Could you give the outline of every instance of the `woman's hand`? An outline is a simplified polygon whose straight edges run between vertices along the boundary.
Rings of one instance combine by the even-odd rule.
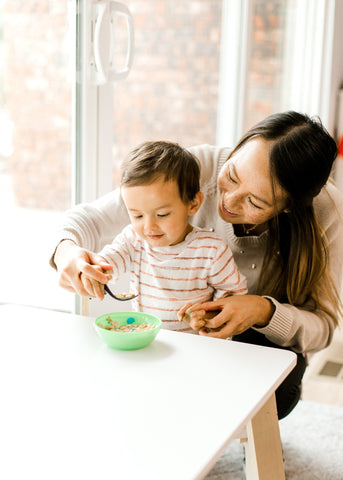
[[[107,283],[112,277],[112,273],[113,267],[105,262],[103,258],[89,251],[78,246],[73,242],[68,240],[64,240],[58,246],[55,253],[54,260],[57,268],[59,285],[69,291],[84,296],[94,296],[94,291],[93,287],[88,291],[87,287],[81,282],[81,274],[84,274],[88,277],[102,284]],[[97,298],[102,299],[104,295],[102,290],[97,288]]]
[[[201,308],[206,312],[219,311],[219,313],[211,319],[207,320],[205,326],[199,330],[199,334],[202,335],[225,339],[242,333],[253,326],[263,327],[268,324],[275,310],[273,304],[266,298],[256,295],[236,295],[227,297],[212,302],[208,302],[201,304]]]

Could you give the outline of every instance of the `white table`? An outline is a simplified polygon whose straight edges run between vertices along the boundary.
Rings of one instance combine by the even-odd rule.
[[[109,349],[96,335],[92,318],[39,309],[2,304],[0,311],[0,478],[6,480],[70,480],[181,480],[202,479],[215,463],[225,448],[246,426],[248,435],[247,464],[249,478],[274,478],[284,478],[279,432],[275,411],[274,391],[295,365],[296,357],[292,352],[161,330],[153,343],[145,349],[134,351],[118,351]]]

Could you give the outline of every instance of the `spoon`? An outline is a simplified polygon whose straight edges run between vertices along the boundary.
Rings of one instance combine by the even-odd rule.
[[[138,297],[138,294],[132,294],[128,293],[120,294],[113,294],[108,286],[105,283],[104,287],[105,295],[106,293],[108,294],[113,298],[119,301],[128,301],[133,299],[134,298]]]

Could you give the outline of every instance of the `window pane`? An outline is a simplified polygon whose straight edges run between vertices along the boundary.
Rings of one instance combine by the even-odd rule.
[[[295,0],[250,0],[251,12],[251,35],[248,52],[247,62],[245,118],[243,129],[247,129],[271,113],[288,110],[294,110],[305,112],[310,115],[319,115],[324,122],[328,122],[328,116],[330,97],[330,90],[326,86],[330,75],[328,66],[331,62],[332,21],[334,13],[334,2],[304,0],[300,2]]]
[[[114,135],[113,139],[114,177],[114,185],[118,183],[118,165],[124,155],[141,142],[149,140],[169,140],[178,142],[185,147],[202,143],[215,143],[218,94],[218,74],[219,68],[222,0],[175,2],[163,0],[145,2],[131,0],[126,2],[133,16],[135,29],[135,52],[133,68],[126,80],[115,84],[114,97]]]
[[[2,254],[0,290],[0,300],[69,310],[74,297],[58,287],[56,275],[48,264],[56,224],[62,211],[71,206],[71,84],[67,82],[68,49],[67,44],[67,0],[27,2],[23,0],[14,2],[2,0],[0,4],[1,33],[0,42],[0,116],[1,128],[0,157],[0,206],[3,225],[0,246]]]
[[[247,66],[247,100],[245,112],[244,126],[244,130],[246,130],[262,119],[270,114],[282,110],[282,90],[284,86],[284,62],[285,42],[290,39],[286,37],[286,15],[287,11],[290,7],[288,0],[267,1],[265,0],[255,0],[253,3],[250,53]]]

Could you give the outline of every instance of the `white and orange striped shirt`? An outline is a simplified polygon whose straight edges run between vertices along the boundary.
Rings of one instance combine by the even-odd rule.
[[[150,247],[147,242],[141,239],[130,224],[113,241],[111,245],[106,245],[99,254],[114,267],[113,274],[114,283],[124,272],[130,272],[130,291],[140,294],[133,302],[134,309],[158,316],[163,322],[163,327],[174,330],[192,331],[186,323],[177,321],[177,313],[180,308],[188,302],[197,303],[219,298],[226,294],[247,294],[247,284],[246,279],[239,271],[230,248],[221,238],[210,231],[195,227],[186,237],[184,241],[172,246],[156,247]]]

